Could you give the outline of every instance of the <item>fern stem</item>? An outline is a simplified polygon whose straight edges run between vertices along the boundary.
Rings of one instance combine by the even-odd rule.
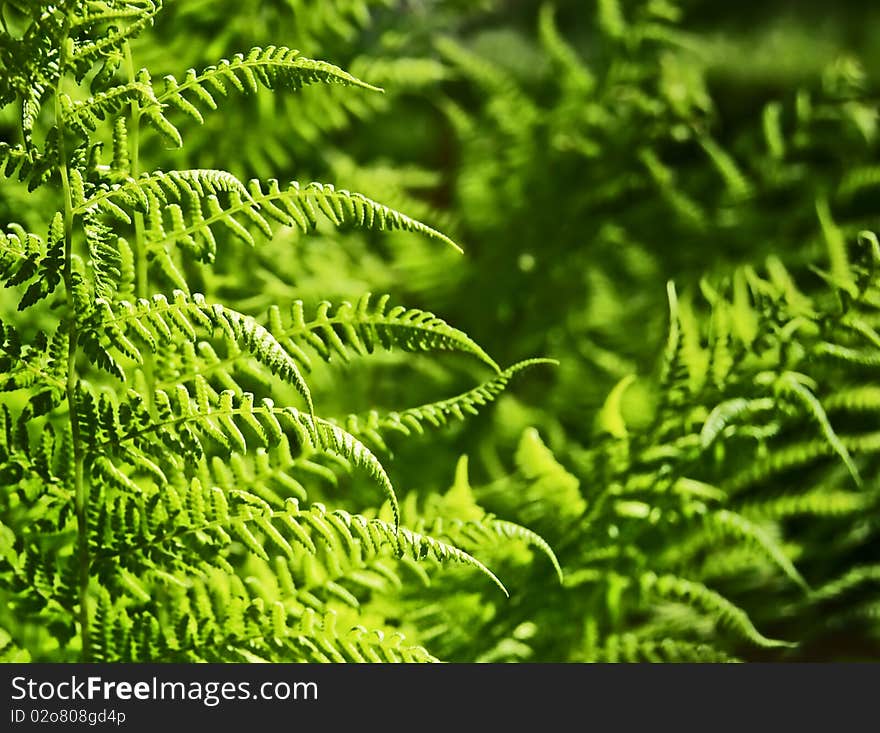
[[[147,253],[145,243],[143,214],[139,211],[133,212],[134,234],[133,250],[135,273],[135,294],[137,298],[146,298],[148,293]],[[128,131],[129,145],[129,175],[135,179],[140,175],[139,148],[139,140],[141,109],[136,99],[131,102],[131,123]],[[155,387],[153,356],[149,353],[144,355],[142,369],[148,389],[147,396],[147,405],[152,415],[156,417],[153,395]],[[130,45],[127,41],[125,47],[126,70],[130,81],[135,82],[135,70]]]
[[[134,215],[135,240],[134,245],[135,267],[135,285],[137,297],[142,298],[147,296],[147,270],[146,253],[144,245],[144,224],[142,212],[136,211]],[[139,149],[140,106],[136,99],[131,102],[131,123],[129,131],[129,151],[130,173],[131,177],[136,179],[140,175]],[[125,57],[128,77],[131,82],[135,82],[135,69],[130,44],[125,43]]]
[[[88,498],[83,475],[84,453],[76,405],[77,374],[76,369],[77,345],[78,340],[75,297],[73,291],[73,204],[68,175],[68,163],[65,142],[65,133],[59,98],[61,79],[55,97],[55,113],[59,134],[59,164],[64,202],[64,260],[63,277],[67,301],[68,339],[66,398],[69,416],[74,459],[75,512],[77,523],[78,588],[82,662],[89,661],[91,656],[88,595],[90,571],[90,556],[88,538]]]

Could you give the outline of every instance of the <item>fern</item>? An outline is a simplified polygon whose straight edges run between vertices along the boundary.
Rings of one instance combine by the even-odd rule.
[[[182,82],[169,75],[164,78],[165,90],[156,98],[160,104],[167,103],[179,109],[200,123],[204,121],[201,113],[193,102],[197,101],[213,110],[217,108],[216,94],[225,96],[230,86],[242,93],[255,93],[260,86],[273,90],[281,89],[296,91],[310,83],[334,83],[349,86],[357,86],[374,91],[381,90],[358,79],[334,65],[301,57],[298,51],[283,47],[270,46],[266,48],[253,48],[246,54],[238,54],[231,60],[223,60],[199,73],[190,68]]]
[[[397,0],[221,0],[211,3],[111,0],[48,4],[12,0],[0,15],[0,551],[0,658],[7,661],[344,662],[709,662],[872,658],[878,637],[880,396],[873,384],[880,351],[880,246],[873,232],[879,142],[871,52],[842,11],[784,17],[772,3],[751,7],[747,25],[719,7],[711,34],[691,2],[527,0],[508,13],[500,2],[425,1],[417,12]]]
[[[371,304],[371,294],[364,294],[356,304],[344,303],[334,309],[331,303],[325,301],[319,305],[314,318],[307,320],[302,301],[298,301],[292,306],[290,326],[283,326],[281,312],[275,307],[268,316],[275,332],[284,333],[291,350],[306,364],[310,363],[305,350],[315,351],[327,361],[336,356],[348,362],[351,352],[361,355],[372,353],[378,346],[387,349],[400,348],[406,351],[450,350],[471,354],[499,372],[497,364],[470,338],[431,313],[399,306],[388,308],[390,296],[384,295]]]
[[[631,662],[677,662],[730,663],[739,660],[707,645],[691,644],[670,639],[661,641],[643,640],[633,634],[609,638],[601,649],[596,652],[595,661],[608,663]]]
[[[161,150],[147,128],[174,147],[184,146],[175,110],[202,125],[232,88],[244,94],[298,92],[310,84],[378,89],[325,61],[309,59],[286,47],[255,48],[179,78],[168,74],[159,90],[147,70],[135,71],[133,43],[162,16],[159,1],[105,2],[15,9],[23,34],[0,33],[4,74],[0,103],[21,105],[20,144],[2,143],[2,173],[59,200],[44,237],[14,222],[0,241],[0,273],[6,288],[21,290],[19,309],[30,308],[44,327],[29,346],[16,321],[2,320],[3,429],[0,465],[5,487],[0,505],[0,596],[21,617],[11,637],[0,635],[0,652],[7,658],[101,661],[434,661],[428,650],[357,615],[359,605],[370,601],[369,573],[383,572],[401,582],[391,567],[429,569],[456,563],[484,576],[507,595],[506,587],[480,559],[447,540],[402,525],[397,494],[386,468],[358,437],[321,414],[313,392],[308,349],[326,360],[381,350],[464,352],[498,371],[497,363],[470,337],[427,311],[388,306],[388,297],[361,296],[356,305],[322,303],[310,321],[298,299],[286,323],[277,304],[270,308],[267,324],[226,302],[214,283],[241,250],[235,240],[257,250],[282,230],[307,235],[324,228],[409,231],[457,248],[449,237],[387,205],[328,183],[241,182],[232,172],[202,168],[141,173],[143,162]],[[499,521],[488,525],[498,541],[524,540],[539,547],[561,571],[549,545],[525,528]],[[353,486],[341,509],[326,509],[324,483],[340,485],[339,473]],[[500,375],[465,403],[484,404],[501,392],[516,368]],[[49,618],[58,630],[55,641],[26,630]],[[101,163],[100,147],[111,141],[112,164]],[[382,495],[360,493],[362,476]],[[437,413],[465,415],[451,404]]]
[[[645,593],[654,593],[662,597],[681,598],[716,616],[719,621],[727,625],[750,641],[760,646],[769,647],[788,646],[787,642],[769,639],[758,632],[745,613],[718,594],[698,583],[669,575],[657,576],[651,572],[640,578],[640,586]]]
[[[345,423],[348,430],[355,434],[368,436],[380,445],[385,445],[382,436],[383,432],[394,430],[406,435],[424,432],[426,423],[436,428],[446,424],[452,419],[464,420],[468,414],[475,415],[479,413],[479,408],[493,401],[505,388],[510,381],[518,372],[538,364],[555,364],[554,360],[534,359],[518,363],[501,372],[495,377],[469,391],[449,399],[416,407],[400,412],[392,412],[382,416],[375,410],[364,418],[353,415],[349,416]]]

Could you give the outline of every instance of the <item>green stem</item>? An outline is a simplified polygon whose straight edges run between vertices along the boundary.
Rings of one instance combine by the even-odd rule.
[[[143,214],[136,210],[133,217],[135,234],[133,248],[135,271],[135,294],[137,298],[148,298],[148,273],[147,250],[145,243]],[[131,120],[128,131],[129,145],[129,173],[132,178],[136,178],[140,175],[139,146],[141,112],[139,103],[135,100],[131,103]],[[157,417],[153,397],[155,382],[152,353],[144,354],[142,369],[147,387],[147,406],[153,417]],[[126,70],[130,81],[135,81],[136,75],[130,45],[127,41],[125,47]]]
[[[134,246],[135,268],[135,282],[136,294],[138,298],[147,297],[147,268],[146,249],[144,245],[144,223],[142,213],[135,211],[134,216],[135,239]],[[131,121],[128,132],[129,142],[129,150],[130,174],[132,178],[136,178],[140,175],[139,152],[139,130],[141,113],[139,104],[135,99],[131,104]],[[126,42],[125,47],[126,70],[130,81],[135,81],[135,70],[130,45]]]
[[[68,342],[66,396],[73,444],[75,509],[78,539],[77,543],[79,616],[82,650],[80,655],[83,662],[89,661],[91,656],[88,592],[90,573],[90,562],[88,516],[88,496],[83,475],[84,455],[76,404],[76,388],[78,380],[76,368],[78,338],[75,299],[73,293],[73,205],[69,182],[64,123],[59,100],[61,83],[60,79],[55,97],[55,112],[59,135],[59,164],[64,202],[64,263],[63,276],[67,300]]]

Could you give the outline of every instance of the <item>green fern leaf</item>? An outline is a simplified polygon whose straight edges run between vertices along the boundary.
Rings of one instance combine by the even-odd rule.
[[[290,325],[285,327],[277,308],[270,312],[270,326],[273,332],[284,335],[289,348],[308,366],[309,360],[302,347],[308,347],[328,361],[335,355],[348,362],[350,351],[361,355],[371,353],[378,347],[388,350],[396,348],[412,352],[422,351],[447,350],[472,354],[500,373],[499,367],[483,349],[465,334],[429,312],[397,306],[388,308],[390,296],[385,295],[372,302],[372,294],[367,293],[353,305],[346,301],[335,308],[328,302],[321,302],[313,319],[307,320],[302,301],[296,301],[292,308]]]
[[[756,645],[769,648],[795,646],[789,642],[771,639],[764,636],[756,629],[745,612],[731,603],[718,593],[699,583],[671,575],[656,576],[652,571],[641,576],[640,581],[641,588],[645,592],[690,603],[711,614]]]
[[[787,372],[780,377],[777,383],[780,390],[793,395],[806,407],[811,415],[819,424],[825,438],[844,463],[856,484],[861,486],[861,479],[857,468],[846,447],[834,430],[821,403],[804,383],[805,378],[801,375],[791,372]]]
[[[501,372],[490,380],[462,394],[445,400],[416,407],[400,412],[391,412],[383,416],[374,411],[364,418],[354,415],[348,416],[345,421],[346,429],[354,434],[366,436],[383,446],[382,433],[393,430],[408,435],[414,432],[420,434],[424,432],[426,424],[435,427],[446,425],[451,419],[464,420],[467,414],[478,414],[479,408],[491,402],[502,393],[512,378],[525,369],[541,364],[558,364],[554,359],[530,359],[518,363]]]
[[[338,67],[323,61],[313,60],[300,56],[298,51],[283,47],[270,46],[265,48],[255,47],[246,54],[237,54],[230,60],[225,59],[199,73],[190,68],[182,82],[170,75],[164,78],[165,90],[156,96],[160,104],[166,103],[176,107],[200,123],[204,121],[197,105],[217,110],[217,96],[227,96],[229,86],[241,93],[255,93],[261,86],[271,90],[285,89],[296,91],[308,84],[321,83],[360,87],[372,91],[382,90],[358,79]]]

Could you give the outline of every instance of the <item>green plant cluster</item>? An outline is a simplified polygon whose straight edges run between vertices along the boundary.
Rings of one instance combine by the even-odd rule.
[[[880,266],[876,73],[868,32],[880,19],[866,8],[861,29],[842,8],[817,31],[811,2],[793,9],[748,2],[739,18],[705,0],[479,0],[302,0],[187,2],[152,0],[10,0],[0,3],[0,472],[0,655],[6,661],[646,661],[859,660],[880,658],[880,386]]]

